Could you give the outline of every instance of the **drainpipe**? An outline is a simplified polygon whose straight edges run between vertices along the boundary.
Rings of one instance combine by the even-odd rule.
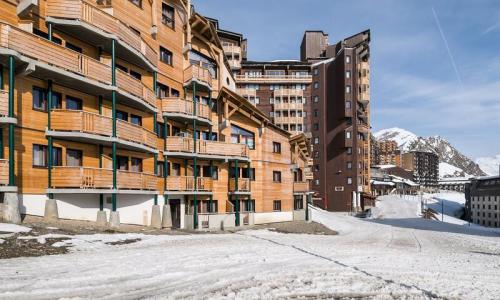
[[[113,179],[112,186],[113,184],[112,203],[112,211],[115,212],[117,208],[117,196],[116,192],[117,186],[117,161],[116,154],[117,148],[115,139],[117,135],[116,130],[117,132],[116,108],[116,92],[114,89],[112,92],[112,135],[113,139],[112,146],[112,155],[113,175]],[[112,86],[116,88],[116,61],[115,44],[116,42],[114,38],[112,41],[112,58],[111,62],[112,80]]]
[[[238,161],[236,158],[235,163],[235,226],[240,226],[240,220],[239,195],[237,194],[238,190],[239,171],[238,168]]]
[[[196,141],[197,143],[196,129],[196,113],[197,115],[196,106],[197,103],[196,98],[196,83],[197,82],[193,81],[193,98],[192,96],[193,104],[193,139],[194,155],[193,162],[194,166],[193,170],[194,174],[194,195],[193,199],[194,203],[193,220],[194,229],[198,229],[198,220],[197,205],[198,207],[197,198],[197,176],[198,178],[197,169],[197,158],[196,154],[198,150],[197,149]]]
[[[48,135],[48,188],[52,188],[52,176],[53,156],[53,144],[52,137]],[[52,130],[51,129],[51,113],[52,107],[53,85],[52,80],[48,80],[48,91],[47,95],[48,99],[48,110],[47,108],[48,116],[48,131]],[[49,199],[53,199],[53,194],[49,192],[48,197]]]
[[[15,82],[14,77],[15,62],[13,56],[9,56],[9,81],[8,104],[8,116],[12,119],[14,116],[14,86]],[[15,186],[14,167],[14,124],[9,123],[9,186]]]

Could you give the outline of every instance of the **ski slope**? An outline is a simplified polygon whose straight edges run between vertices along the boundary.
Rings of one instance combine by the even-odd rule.
[[[0,299],[45,299],[49,298],[116,299],[208,298],[225,299],[268,299],[298,297],[309,298],[329,298],[340,297],[360,299],[435,299],[444,298],[473,299],[498,299],[500,289],[500,233],[466,226],[421,219],[417,217],[419,201],[391,197],[380,201],[378,219],[359,219],[340,213],[331,213],[316,209],[312,210],[313,219],[340,232],[335,236],[282,234],[265,230],[249,230],[231,234],[209,234],[158,236],[137,234],[81,235],[62,243],[73,246],[71,254],[30,258],[0,260]],[[140,238],[140,242],[116,246],[108,245],[104,242]]]

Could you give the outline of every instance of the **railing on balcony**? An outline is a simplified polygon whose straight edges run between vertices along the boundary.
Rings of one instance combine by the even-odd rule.
[[[228,143],[217,141],[213,141],[197,140],[196,143],[197,153],[201,154],[214,155],[227,156],[244,157],[248,157],[249,150],[247,144],[238,144]],[[194,139],[190,137],[168,136],[166,147],[168,152],[181,152],[194,153]]]
[[[111,67],[92,58],[22,30],[16,27],[0,22],[0,47],[6,48],[17,51],[24,55],[64,70],[72,72],[109,85],[111,84]],[[117,83],[119,88],[146,101],[151,105],[156,106],[156,98],[154,92],[145,86],[138,80],[126,73],[119,70],[117,73]]]
[[[280,124],[303,124],[303,117],[294,117],[286,116],[288,117],[281,116],[277,116],[279,117],[274,117],[274,119],[275,123]]]
[[[305,192],[309,191],[309,183],[306,181],[301,181],[297,182],[293,182],[293,191],[296,192]]]
[[[6,159],[0,159],[0,185],[8,185],[9,179],[9,161]]]
[[[246,74],[242,75],[236,75],[235,77],[237,82],[247,82],[251,83],[253,82],[258,83],[262,82],[262,83],[266,82],[287,83],[308,83],[312,82],[312,76],[310,75],[255,75],[251,75]]]
[[[98,29],[117,36],[121,40],[143,55],[153,66],[157,65],[157,52],[143,40],[141,36],[136,33],[128,26],[119,20],[88,1],[76,0],[47,0],[46,15],[50,17],[66,19],[73,19],[82,21]]]
[[[190,81],[195,80],[200,82],[205,83],[209,86],[212,86],[212,77],[208,69],[199,65],[192,64],[184,70],[184,82],[186,83]]]
[[[193,102],[188,100],[183,99],[178,97],[168,97],[166,98],[162,98],[162,111],[165,113],[176,113],[188,115],[193,115]],[[200,103],[196,103],[196,115],[201,118],[210,120],[210,109],[208,105]]]
[[[62,110],[58,109],[51,112],[51,129],[59,131],[73,131],[112,137],[112,118],[94,113],[77,110]],[[154,132],[148,130],[140,126],[120,120],[117,120],[117,137],[121,139],[141,144],[155,148],[157,145],[157,138]]]
[[[277,102],[276,99],[273,105],[274,105],[274,109],[277,110],[291,110],[289,109],[296,110],[303,110],[303,106],[304,106],[302,102]]]
[[[0,116],[8,116],[8,91],[2,90],[0,90]]]
[[[69,188],[92,189],[109,189],[113,187],[112,181],[113,179],[113,171],[110,169],[74,166],[55,166],[52,171],[52,188]],[[120,189],[147,190],[156,190],[157,186],[157,177],[153,174],[121,170],[117,170],[117,188]]]
[[[256,97],[257,91],[256,89],[244,88],[237,88],[237,93],[242,96],[251,96]]]
[[[296,97],[303,97],[304,93],[305,92],[301,89],[297,89],[283,88],[281,89],[277,89],[273,91],[273,92],[274,97],[291,97],[289,96]]]
[[[241,68],[241,62],[239,60],[235,59],[230,59],[232,60],[228,60],[228,65],[229,63],[230,68]]]
[[[238,178],[238,187],[237,191],[236,188],[235,184],[236,182],[235,178],[231,178],[229,181],[229,190],[232,192],[238,191],[239,192],[249,192],[250,190],[250,179],[248,178]]]
[[[194,176],[168,176],[166,180],[166,190],[171,191],[195,191],[195,187],[194,186],[195,180]],[[206,177],[196,177],[196,191],[212,191],[213,189],[213,182],[212,178]]]
[[[241,47],[236,45],[223,45],[223,51],[227,54],[234,54],[241,55]]]

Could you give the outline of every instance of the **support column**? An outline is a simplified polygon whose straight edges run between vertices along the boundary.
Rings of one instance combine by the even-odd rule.
[[[107,216],[106,211],[102,210],[104,209],[104,194],[100,193],[99,196],[99,210],[97,213],[96,224],[97,226],[101,226],[103,227],[107,225]],[[103,166],[103,162],[102,160],[103,154],[103,145],[98,145],[99,153],[99,166],[100,170]],[[101,109],[102,102],[102,98],[103,97],[99,96],[99,112],[101,115],[102,111],[102,107]]]
[[[52,193],[48,193],[48,198],[45,203],[44,221],[49,222],[58,221],[58,213],[57,202],[54,198],[54,196]],[[52,137],[48,135],[48,152],[47,156],[48,166],[48,189],[52,188],[52,175],[53,159],[54,155],[53,150],[53,144]],[[53,104],[52,102],[53,92],[53,85],[52,80],[48,80],[47,94],[48,102],[47,115],[48,117],[47,128],[50,132],[51,128],[51,112]],[[49,22],[49,27],[51,27],[50,24]]]
[[[119,227],[120,223],[119,213],[117,210],[117,192],[116,194],[117,186],[117,162],[116,153],[117,149],[115,139],[117,135],[116,104],[116,92],[114,89],[112,92],[112,135],[113,139],[112,146],[112,154],[113,176],[113,180],[112,184],[113,188],[112,197],[112,210],[110,214],[110,227]],[[112,43],[112,64],[111,68],[112,74],[112,86],[116,87],[116,59],[115,46],[116,42],[113,38]]]
[[[238,160],[235,160],[235,226],[240,226],[240,209],[239,204],[238,185],[239,177]]]
[[[5,192],[4,197],[3,218],[4,222],[19,224],[21,221],[18,196],[17,192]],[[12,118],[14,117],[14,104],[15,64],[14,57],[10,55],[8,59],[9,69],[8,108],[8,116]],[[9,153],[8,157],[9,161],[9,171],[8,186],[15,187],[14,158],[14,124],[10,123],[8,127],[8,141]],[[2,82],[3,80],[3,71],[2,73]]]
[[[193,118],[193,138],[194,146],[193,144],[195,154],[193,159],[194,169],[193,167],[194,181],[193,212],[193,223],[194,229],[198,229],[198,214],[197,210],[198,206],[197,199],[197,157],[196,153],[198,152],[197,145],[196,122],[196,118]],[[197,113],[196,109],[197,107],[196,94],[196,83],[197,82],[193,81],[193,114],[195,117]]]
[[[172,224],[171,209],[168,201],[170,196],[166,194],[167,186],[167,180],[169,171],[168,164],[168,156],[164,154],[164,175],[163,173],[164,181],[164,203],[162,215],[162,225],[161,223],[162,228],[171,228]],[[164,153],[167,149],[166,145],[167,143],[168,131],[168,120],[167,116],[163,116],[164,124],[164,134],[165,132],[164,139]]]
[[[214,214],[215,210],[213,207],[213,194],[210,194],[209,199],[209,212]],[[209,118],[211,121],[212,107],[212,102],[211,89],[209,92],[209,103],[208,101],[209,107]],[[212,182],[214,180],[213,177],[213,162],[214,161],[210,160],[210,166],[209,171],[211,178]],[[209,139],[211,142],[212,138],[213,130],[212,125],[209,125]]]
[[[249,160],[247,164],[248,183],[248,190],[251,191],[251,180],[252,176],[251,171],[251,164]],[[248,213],[251,209],[251,196],[248,196],[246,208]]]
[[[156,228],[161,229],[162,225],[160,207],[158,204],[158,194],[154,194],[154,205],[152,206],[151,217],[151,221],[150,226]],[[158,154],[154,152],[154,172],[155,176],[158,176],[158,165],[157,167],[158,161]]]
[[[305,212],[306,216],[305,217],[306,221],[310,221],[310,218],[309,213],[310,215],[309,208],[309,204],[311,201],[312,194],[310,193],[308,193],[306,197],[306,208]]]

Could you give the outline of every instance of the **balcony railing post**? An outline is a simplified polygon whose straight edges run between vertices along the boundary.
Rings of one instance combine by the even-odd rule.
[[[14,116],[14,84],[15,82],[14,78],[15,70],[15,62],[13,56],[9,56],[9,88],[8,103],[9,107],[8,110],[8,116],[12,119]],[[9,186],[15,186],[14,173],[14,124],[9,123]]]

